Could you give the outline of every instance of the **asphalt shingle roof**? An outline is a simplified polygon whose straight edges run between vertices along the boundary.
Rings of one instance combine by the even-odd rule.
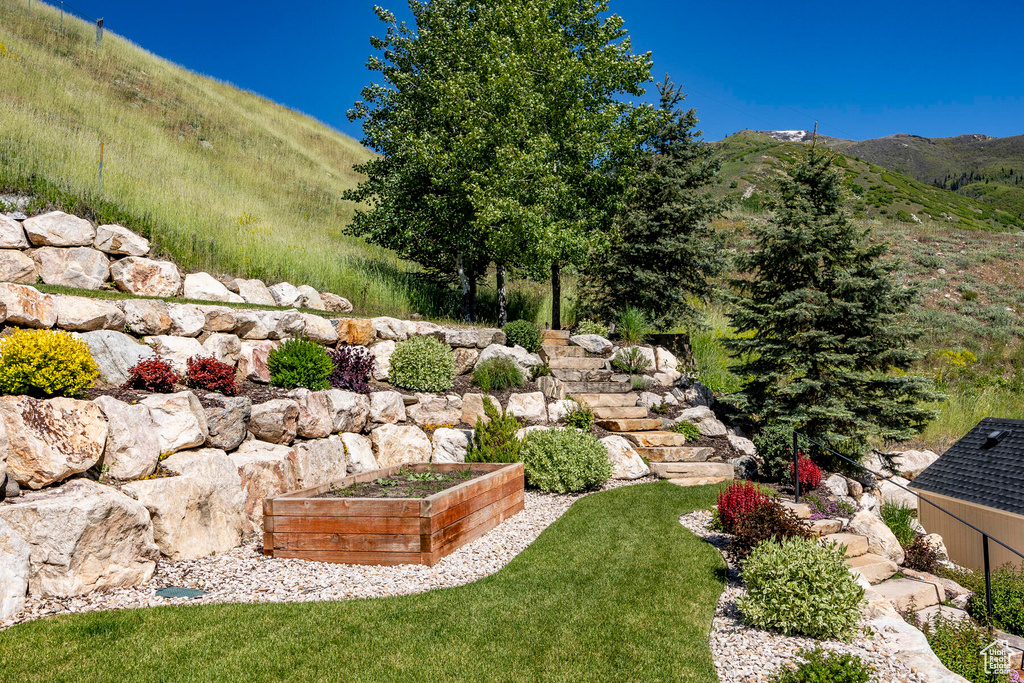
[[[911,488],[927,491],[1005,511],[1024,515],[1024,420],[985,418],[970,432],[948,450],[910,484]],[[1010,432],[1000,442],[989,448],[984,448],[988,435],[1001,429]]]

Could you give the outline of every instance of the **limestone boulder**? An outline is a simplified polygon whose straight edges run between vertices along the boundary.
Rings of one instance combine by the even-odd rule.
[[[877,516],[868,511],[860,511],[850,521],[846,531],[849,533],[862,535],[868,539],[868,552],[887,558],[900,566],[904,561],[905,555],[901,545],[887,525]]]
[[[264,499],[298,489],[294,460],[291,447],[268,443],[257,440],[246,440],[230,457],[241,479],[246,520],[246,533],[262,533],[262,512]]]
[[[303,336],[308,339],[321,344],[329,346],[335,345],[338,340],[338,333],[334,326],[329,320],[317,315],[301,313],[301,315],[304,325],[303,332]]]
[[[155,300],[135,299],[124,302],[123,308],[127,327],[132,333],[142,336],[154,336],[170,334],[173,322],[166,302]]]
[[[406,417],[406,411],[403,398],[399,392],[391,391],[382,391],[370,393],[370,404],[369,421],[373,423],[392,424],[405,421]]]
[[[543,392],[538,392],[511,394],[506,407],[506,412],[528,423],[542,423],[548,421],[545,398]]]
[[[144,341],[161,357],[170,363],[176,374],[180,377],[185,377],[187,370],[187,359],[204,355],[204,349],[197,339],[190,337],[182,337],[167,335],[157,336],[145,337]]]
[[[710,406],[714,404],[714,396],[712,391],[700,382],[694,382],[684,390],[674,390],[680,392],[678,398],[683,402],[691,407]]]
[[[121,386],[128,380],[130,369],[140,361],[155,357],[155,353],[150,347],[140,343],[131,336],[112,330],[97,330],[74,335],[87,344],[100,372],[100,382],[109,386]]]
[[[118,289],[140,296],[163,297],[172,297],[180,294],[183,283],[181,275],[176,265],[170,262],[153,260],[147,258],[130,256],[110,264],[110,273]]]
[[[323,292],[319,294],[326,310],[330,312],[345,313],[353,311],[353,306],[349,300],[345,298],[329,292]]]
[[[100,225],[96,229],[96,235],[92,245],[97,249],[108,254],[142,257],[147,255],[150,250],[150,245],[147,239],[119,225]]]
[[[247,339],[266,339],[279,340],[302,335],[305,328],[305,320],[303,314],[295,310],[285,311],[257,311],[253,312],[256,324],[243,336]]]
[[[241,337],[245,335],[258,325],[259,321],[255,313],[251,311],[216,305],[196,305],[195,307],[205,315],[204,333],[228,333]]]
[[[609,340],[599,335],[593,334],[575,335],[570,337],[570,341],[574,344],[583,348],[588,352],[594,354],[603,354],[612,349],[614,345]]]
[[[377,343],[370,347],[370,353],[373,357],[373,378],[379,382],[383,382],[387,380],[391,373],[391,356],[395,353],[396,342],[390,341],[377,342]]]
[[[622,436],[609,436],[600,440],[607,450],[609,461],[613,464],[612,479],[636,479],[650,474],[650,469],[628,441]]]
[[[170,334],[174,336],[189,337],[197,337],[204,329],[207,315],[196,305],[171,303],[166,306],[171,320]]]
[[[552,400],[561,400],[566,398],[567,392],[565,384],[559,379],[552,376],[539,376],[536,381],[538,389],[544,394],[547,399]]]
[[[69,247],[92,246],[97,231],[89,221],[58,211],[55,211],[29,218],[23,222],[22,226],[33,246]]]
[[[251,417],[252,403],[251,399],[247,397],[230,397],[217,394],[209,394],[204,397],[204,411],[207,423],[208,433],[205,445],[210,448],[231,451],[239,447],[248,432],[248,425]]]
[[[22,610],[29,585],[30,567],[30,546],[4,521],[0,518],[0,622],[15,616]]]
[[[345,447],[348,469],[348,474],[358,474],[378,469],[378,465],[374,455],[372,443],[369,438],[355,433],[343,433],[338,435]]]
[[[2,396],[0,400],[0,421],[7,438],[0,437],[0,460],[6,451],[7,474],[23,487],[38,489],[87,470],[99,461],[107,438],[108,424],[100,408],[92,402],[66,398],[42,400],[24,396]]]
[[[453,348],[478,348],[480,339],[480,330],[476,328],[441,328],[431,334],[447,345]]]
[[[579,405],[576,401],[569,399],[561,399],[549,403],[547,407],[547,412],[549,421],[559,423],[564,422],[568,414],[577,408]]]
[[[482,420],[484,424],[489,423],[489,418],[485,415],[484,404],[485,399],[489,402],[501,413],[501,407],[499,402],[495,398],[476,393],[472,393],[463,395],[461,422],[472,426],[476,426],[478,418]]]
[[[918,500],[917,496],[901,487],[908,487],[910,482],[906,479],[902,477],[891,477],[890,479],[878,481],[878,490],[881,503],[891,503],[916,510],[918,507]]]
[[[936,533],[932,533],[923,535],[923,540],[926,544],[937,552],[942,559],[948,560],[948,552],[941,535]]]
[[[441,428],[434,431],[432,437],[433,451],[431,461],[435,463],[461,463],[466,461],[472,430],[465,430],[445,428]]]
[[[361,432],[365,427],[369,417],[371,404],[368,396],[353,392],[332,389],[324,392],[333,424],[333,432],[337,433],[344,432]]]
[[[115,489],[81,477],[58,487],[25,495],[10,505],[0,506],[0,518],[30,546],[29,590],[32,594],[47,597],[77,596],[99,590],[131,586],[145,583],[152,577],[159,552],[154,540],[150,515],[145,506]]]
[[[670,372],[677,373],[679,369],[679,362],[676,356],[666,349],[659,347],[655,347],[655,364],[657,371],[662,373],[672,371]]]
[[[157,426],[158,441],[161,454],[166,455],[190,448],[203,446],[209,434],[205,411],[198,399],[190,390],[171,394],[155,394],[142,399],[139,403],[148,407]]]
[[[245,299],[238,294],[233,293],[221,282],[209,273],[199,272],[186,275],[183,284],[183,298],[206,301],[216,301],[240,303],[245,303]]]
[[[300,294],[299,307],[314,310],[327,311],[326,307],[320,295],[315,288],[308,285],[301,285],[296,288]]]
[[[95,249],[84,247],[67,248],[43,247],[32,251],[32,257],[39,275],[46,284],[93,290],[100,289],[109,278],[109,261],[105,254]]]
[[[125,314],[114,302],[84,297],[66,296],[56,296],[57,326],[64,330],[79,331],[112,330],[123,331],[125,327]]]
[[[298,428],[299,409],[298,402],[292,399],[275,399],[252,406],[250,421],[248,428],[250,433],[258,440],[270,443],[287,445],[292,443],[296,437]]]
[[[301,489],[334,482],[345,477],[347,473],[346,446],[339,436],[334,436],[296,443],[292,451],[297,487]]]
[[[294,286],[287,282],[282,282],[268,287],[276,305],[282,307],[295,307],[300,305],[302,297],[301,292]]]
[[[279,342],[269,341],[241,341],[237,367],[238,372],[241,376],[250,381],[264,384],[268,384],[270,380],[270,372],[267,363],[270,353],[278,346]]]
[[[501,344],[492,344],[483,349],[477,361],[477,366],[486,361],[492,358],[506,358],[510,359],[517,364],[527,377],[529,377],[529,368],[544,364],[539,355],[531,353],[521,346],[508,347]]]
[[[340,343],[351,345],[369,346],[375,338],[375,333],[372,321],[367,319],[357,319],[350,318],[335,321]]]
[[[374,456],[380,468],[412,463],[424,463],[429,462],[432,455],[432,445],[428,437],[420,428],[413,426],[404,426],[385,424],[373,430],[370,435],[370,440],[373,446]]]
[[[322,391],[313,391],[303,388],[298,388],[289,393],[290,397],[296,401],[298,408],[297,436],[306,439],[322,439],[333,433],[333,415],[329,406],[326,394]]]
[[[459,395],[437,396],[430,394],[416,393],[417,403],[410,406],[407,410],[408,417],[420,426],[454,426],[460,422],[462,414],[462,399]]]
[[[727,439],[734,449],[745,456],[756,458],[757,454],[755,445],[750,439],[731,432],[727,434]]]
[[[23,249],[29,247],[29,243],[21,223],[7,216],[0,214],[0,249]]]
[[[938,459],[938,454],[928,450],[923,451],[915,450],[909,450],[901,453],[895,460],[898,470],[903,477],[909,480],[913,480]]]
[[[236,284],[238,288],[238,293],[246,303],[257,305],[275,306],[276,303],[272,294],[263,281],[256,279],[236,279]]]
[[[7,324],[21,327],[40,328],[51,328],[57,321],[57,312],[56,297],[51,295],[42,293],[30,286],[18,284],[0,283],[0,303],[6,307]]]
[[[507,338],[503,330],[496,328],[478,328],[478,332],[477,349],[484,349],[492,345],[505,345],[507,342]]]
[[[841,475],[835,474],[827,478],[822,484],[826,490],[828,490],[831,495],[838,497],[845,497],[849,495],[849,489],[846,478]]]
[[[158,437],[158,428],[147,406],[127,404],[110,396],[100,396],[93,401],[101,410],[108,423],[108,433],[100,463],[103,476],[122,481],[142,478],[155,472],[161,452]]]
[[[24,252],[12,249],[0,249],[0,281],[27,284],[34,284],[39,276],[35,262],[31,257]]]
[[[718,420],[714,413],[706,406],[698,406],[681,412],[675,423],[686,421],[696,425],[703,435],[711,437],[723,437],[727,436],[728,432],[724,424]]]
[[[238,363],[241,353],[241,341],[238,336],[233,334],[221,333],[215,333],[208,336],[202,343],[203,353],[202,355],[213,358],[218,361],[229,365],[234,366]]]
[[[232,549],[241,543],[246,523],[241,478],[236,467],[222,450],[202,449],[172,455],[164,461],[164,466],[173,471],[179,472],[179,476],[132,482],[123,487],[124,491],[145,506],[151,517],[155,542],[162,554],[172,560],[189,560]]]
[[[661,405],[665,402],[662,396],[648,391],[639,393],[637,400],[637,405],[650,409]]]
[[[682,378],[682,374],[674,370],[668,369],[663,372],[655,372],[652,377],[653,381],[657,385],[668,387],[673,386]]]
[[[476,364],[480,354],[479,350],[472,348],[465,348],[457,347],[453,349],[456,371],[456,375],[464,375],[472,372]]]
[[[371,320],[377,338],[381,340],[402,341],[408,338],[408,331],[407,322],[389,317],[378,317]]]

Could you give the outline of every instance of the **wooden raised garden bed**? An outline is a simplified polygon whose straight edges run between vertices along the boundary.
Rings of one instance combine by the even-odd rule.
[[[524,472],[522,464],[445,464],[393,466],[347,477],[332,483],[293,492],[264,501],[264,555],[341,563],[378,565],[421,564],[432,565],[461,546],[481,536],[524,508]],[[468,470],[483,474],[423,498],[318,497],[353,485],[385,479],[402,471],[423,472],[428,469],[442,473]]]

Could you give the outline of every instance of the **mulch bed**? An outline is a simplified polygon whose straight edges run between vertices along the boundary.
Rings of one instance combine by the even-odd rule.
[[[249,398],[255,406],[276,399],[285,398],[290,390],[255,383],[244,380],[236,383],[237,391],[236,396]],[[119,387],[99,388],[88,389],[83,392],[87,399],[91,400],[103,396],[109,396],[126,403],[133,404],[156,393],[142,390],[128,389]],[[190,390],[194,392],[204,407],[210,407],[212,403],[206,396],[220,396],[215,393],[192,389],[183,385],[175,385],[174,392]]]
[[[468,469],[449,472],[439,472],[429,468],[419,474],[401,471],[388,477],[368,482],[354,484],[341,488],[335,488],[314,497],[319,498],[425,498],[489,473],[481,470]],[[425,475],[433,475],[431,479],[417,479]]]

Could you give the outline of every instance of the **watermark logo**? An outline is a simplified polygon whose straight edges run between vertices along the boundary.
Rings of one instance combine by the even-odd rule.
[[[996,640],[979,652],[984,660],[985,674],[998,674],[1007,675],[1010,673],[1009,652],[1008,642],[1001,640]]]

